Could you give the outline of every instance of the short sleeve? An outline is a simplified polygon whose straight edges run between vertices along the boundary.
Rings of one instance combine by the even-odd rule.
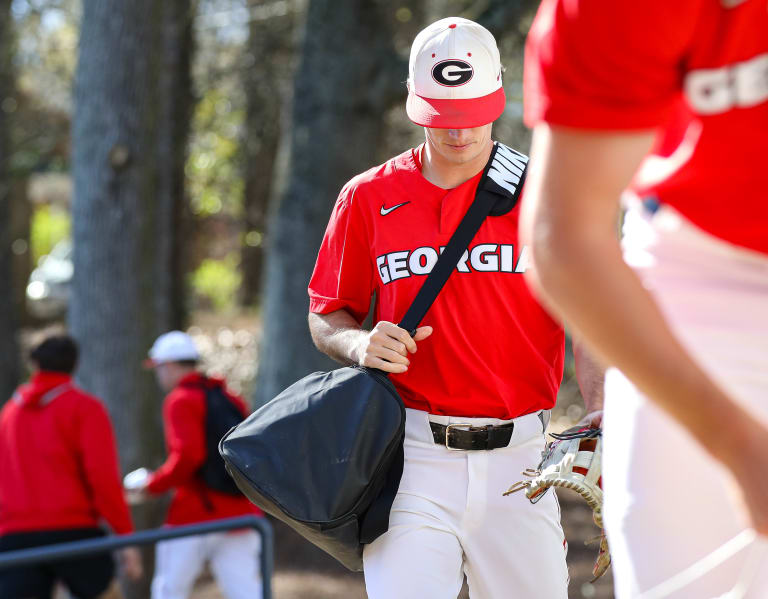
[[[370,246],[363,216],[355,202],[356,186],[348,185],[342,191],[336,203],[326,230],[319,252],[308,290],[310,298],[310,312],[324,314],[345,309],[361,324],[368,313],[373,292],[373,271]]]
[[[531,127],[542,121],[557,125],[591,129],[620,129],[631,130],[652,128],[663,124],[680,98],[683,65],[699,15],[701,0],[648,0],[644,2],[629,0],[543,0],[528,36],[525,53],[524,82],[524,111],[526,124]]]

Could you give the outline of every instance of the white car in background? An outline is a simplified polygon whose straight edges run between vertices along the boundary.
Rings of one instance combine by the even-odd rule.
[[[40,260],[37,267],[31,273],[26,290],[26,298],[27,308],[32,316],[39,319],[47,320],[63,318],[66,314],[70,293],[71,280],[73,275],[72,246],[71,240],[62,240],[54,246],[51,252]]]

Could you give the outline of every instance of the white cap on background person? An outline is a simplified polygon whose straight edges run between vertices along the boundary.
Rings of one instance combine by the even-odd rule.
[[[502,115],[506,102],[502,81],[502,68],[499,51],[494,37],[487,29],[472,21],[457,17],[450,17],[437,21],[417,34],[412,46],[409,63],[408,94],[406,109],[410,121],[425,127],[459,129],[478,127],[494,121]]]
[[[149,359],[144,363],[149,367],[168,362],[195,361],[200,360],[200,354],[192,338],[187,334],[181,331],[171,331],[158,337],[149,351]]]

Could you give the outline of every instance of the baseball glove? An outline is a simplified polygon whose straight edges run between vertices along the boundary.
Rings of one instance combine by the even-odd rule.
[[[542,454],[542,459],[536,469],[528,469],[522,473],[532,480],[514,483],[503,495],[507,495],[524,489],[527,497],[533,504],[539,501],[551,487],[559,487],[573,490],[580,494],[592,509],[594,522],[602,529],[602,511],[603,495],[601,485],[602,432],[600,428],[582,427],[575,427],[558,434],[550,434],[555,440],[549,443]],[[610,564],[610,556],[605,535],[601,530],[599,553],[593,570],[594,580],[603,575]]]

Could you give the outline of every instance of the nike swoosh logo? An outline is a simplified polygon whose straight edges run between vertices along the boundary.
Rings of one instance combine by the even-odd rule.
[[[385,208],[383,204],[382,205],[380,211],[380,215],[385,216],[398,208],[410,203],[410,201],[406,201],[406,202],[401,203],[388,208]]]

